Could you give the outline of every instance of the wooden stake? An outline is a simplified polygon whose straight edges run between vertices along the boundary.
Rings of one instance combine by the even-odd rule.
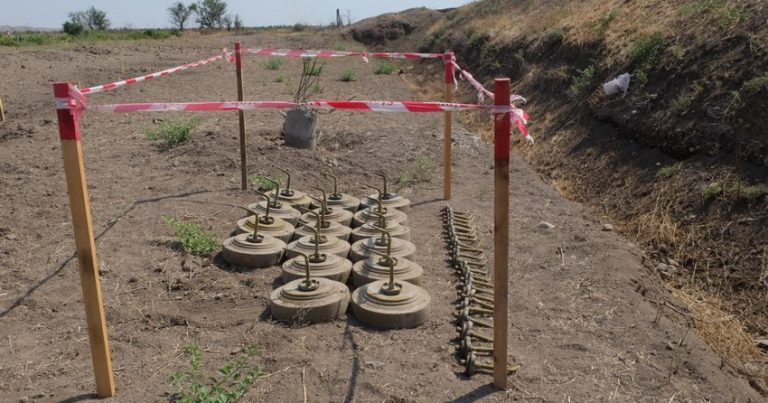
[[[57,111],[65,174],[72,218],[77,255],[84,300],[89,339],[98,396],[102,398],[115,396],[115,387],[100,283],[87,186],[84,171],[83,155],[80,138],[79,118],[69,110],[59,109]],[[58,98],[70,98],[72,85],[68,83],[54,83],[54,96]]]
[[[4,122],[5,120],[4,109],[2,101],[2,99],[0,99],[0,122]]]
[[[241,186],[242,190],[248,190],[247,174],[246,147],[244,110],[238,110],[240,137],[240,149],[241,171]],[[236,72],[237,82],[237,91],[238,101],[243,101],[244,99],[242,66],[241,53],[241,46],[240,42],[235,42],[235,49]]]
[[[452,112],[444,112],[444,156],[443,160],[444,170],[444,200],[451,200],[452,150]],[[453,102],[453,90],[454,68],[452,62],[454,53],[448,49],[444,55],[444,99],[447,104]]]
[[[494,262],[494,320],[493,364],[494,386],[498,389],[506,389],[507,385],[508,289],[509,193],[510,124],[511,124],[509,112],[503,113],[494,113]],[[510,106],[510,79],[496,79],[494,91],[495,105]]]

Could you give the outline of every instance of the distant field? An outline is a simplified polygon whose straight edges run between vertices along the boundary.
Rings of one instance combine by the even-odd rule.
[[[167,29],[147,29],[143,30],[124,30],[102,31],[91,31],[75,36],[59,32],[14,32],[0,36],[0,46],[14,47],[48,45],[60,43],[77,42],[89,42],[115,40],[165,39],[170,37],[179,35],[178,31]]]

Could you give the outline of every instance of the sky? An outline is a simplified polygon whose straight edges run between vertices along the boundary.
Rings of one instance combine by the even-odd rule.
[[[344,16],[349,11],[353,22],[362,19],[384,13],[424,6],[437,9],[454,7],[471,2],[467,0],[419,0],[415,1],[395,0],[337,0],[332,2],[313,0],[292,0],[270,1],[244,0],[226,0],[229,12],[233,14],[239,14],[246,26],[287,25],[298,23],[325,25],[335,20],[335,10],[339,8]],[[175,0],[134,0],[128,1],[98,0],[0,0],[0,25],[25,26],[40,28],[61,28],[69,12],[84,10],[92,5],[106,12],[114,28],[130,27],[135,28],[161,28],[170,26],[167,9]],[[192,0],[181,0],[188,5]]]

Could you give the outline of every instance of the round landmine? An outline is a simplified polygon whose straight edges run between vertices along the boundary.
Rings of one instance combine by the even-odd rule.
[[[353,213],[338,207],[334,208],[329,207],[325,209],[324,221],[336,222],[344,226],[349,227],[353,219]],[[314,226],[316,219],[316,214],[320,214],[321,208],[316,208],[304,214],[299,218],[299,222],[303,225]]]
[[[386,193],[382,195],[381,203],[383,207],[392,208],[407,213],[410,211],[410,200],[396,193]],[[372,207],[378,205],[378,196],[374,194],[372,195],[364,196],[361,202],[361,207]]]
[[[320,234],[323,235],[336,237],[347,242],[353,230],[336,222],[325,221],[320,229]],[[301,226],[294,232],[293,240],[298,239],[304,236],[313,235],[315,232],[312,226],[316,226],[316,222]]]
[[[386,222],[385,228],[393,238],[397,238],[409,241],[411,240],[411,231],[409,227],[406,227],[396,222]],[[353,229],[350,236],[350,242],[355,242],[359,240],[379,236],[381,231],[375,229],[368,225],[363,225]],[[380,226],[380,220],[378,225]]]
[[[282,189],[278,194],[278,200],[288,204],[292,207],[298,209],[305,208],[309,208],[312,201],[305,192],[303,192],[296,190]],[[266,192],[270,197],[274,198],[275,191]]]
[[[356,262],[352,268],[352,281],[354,285],[358,287],[378,280],[385,280],[389,278],[390,270],[389,259],[385,257],[372,256],[363,260]],[[422,285],[424,272],[422,267],[414,262],[404,258],[392,258],[394,265],[394,277],[396,281],[404,281],[418,286]]]
[[[259,218],[259,233],[269,235],[281,240],[286,243],[290,242],[295,232],[295,227],[279,217],[269,217],[263,216]],[[249,233],[253,232],[256,220],[255,216],[250,216],[237,221],[237,233]]]
[[[327,206],[333,208],[340,208],[350,212],[355,213],[360,208],[361,200],[349,194],[343,193],[335,193],[328,196],[327,201]]]
[[[325,278],[343,283],[346,283],[352,270],[352,264],[348,259],[342,258],[334,254],[321,254],[318,256],[310,255],[309,260],[310,271],[313,278]],[[305,276],[305,264],[301,255],[288,260],[282,264],[281,280],[285,283],[301,278]]]
[[[352,222],[353,229],[359,227],[366,223],[377,223],[379,220],[379,215],[381,211],[379,207],[375,207],[367,207],[355,213]],[[408,223],[408,216],[403,212],[393,208],[383,208],[383,214],[387,223],[396,223],[406,227]]]
[[[227,239],[223,243],[222,256],[225,261],[235,265],[250,268],[263,268],[273,266],[279,264],[286,246],[285,242],[282,241],[269,235],[253,234],[243,233]]]
[[[386,329],[409,328],[415,327],[425,322],[429,318],[431,297],[425,290],[408,282],[394,282],[392,287],[388,280],[379,280],[359,287],[352,295],[352,312],[359,321],[373,327]]]
[[[288,244],[285,254],[287,258],[291,258],[301,254],[301,253],[310,254],[315,253],[315,247],[317,246],[319,253],[334,254],[342,258],[346,258],[348,255],[351,248],[349,243],[336,237],[329,237],[321,235],[319,241],[316,245],[316,235],[301,237],[299,239]]]
[[[372,256],[378,252],[378,254],[391,256],[397,258],[411,258],[416,251],[415,245],[408,241],[391,237],[391,244],[390,246],[384,237],[376,237],[359,240],[355,242],[351,248],[349,257],[352,262],[357,262],[366,258]]]
[[[270,212],[270,217],[277,217],[281,218],[288,223],[294,226],[298,223],[298,220],[301,215],[299,211],[292,207],[287,203],[277,202],[277,205],[273,202],[269,202]],[[260,201],[260,202],[248,205],[248,208],[262,214],[265,214],[267,210],[267,201]]]
[[[270,296],[271,302],[270,306],[272,315],[274,319],[290,322],[305,322],[312,323],[326,321],[344,317],[349,301],[349,289],[342,283],[324,278],[311,278],[309,258],[306,254],[303,254],[305,266],[305,278],[294,280],[273,291]]]

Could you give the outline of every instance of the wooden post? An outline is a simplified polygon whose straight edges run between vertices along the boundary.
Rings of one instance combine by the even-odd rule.
[[[507,388],[508,288],[509,208],[509,169],[510,147],[510,112],[494,113],[494,273],[494,320],[493,365],[494,386],[499,389]],[[508,107],[510,103],[510,79],[496,79],[494,91],[495,105]]]
[[[115,387],[100,283],[87,186],[84,171],[83,154],[80,139],[79,117],[66,109],[58,109],[57,113],[63,157],[64,167],[73,225],[75,242],[83,294],[90,346],[98,396],[103,398],[115,396]],[[54,83],[54,96],[60,100],[70,99],[71,83]]]
[[[451,184],[452,152],[452,112],[444,112],[444,156],[443,160],[444,170],[444,200],[451,200]],[[454,67],[452,63],[454,55],[452,51],[448,50],[444,54],[444,100],[447,104],[453,102],[453,91]]]
[[[241,190],[248,190],[247,173],[246,147],[245,130],[244,110],[238,110],[239,124],[240,138],[239,136],[240,144],[241,178]],[[241,53],[241,45],[239,41],[235,43],[235,53],[238,101],[243,101],[244,99],[242,66]]]
[[[5,120],[4,109],[2,101],[2,99],[0,99],[0,122],[4,122]]]

